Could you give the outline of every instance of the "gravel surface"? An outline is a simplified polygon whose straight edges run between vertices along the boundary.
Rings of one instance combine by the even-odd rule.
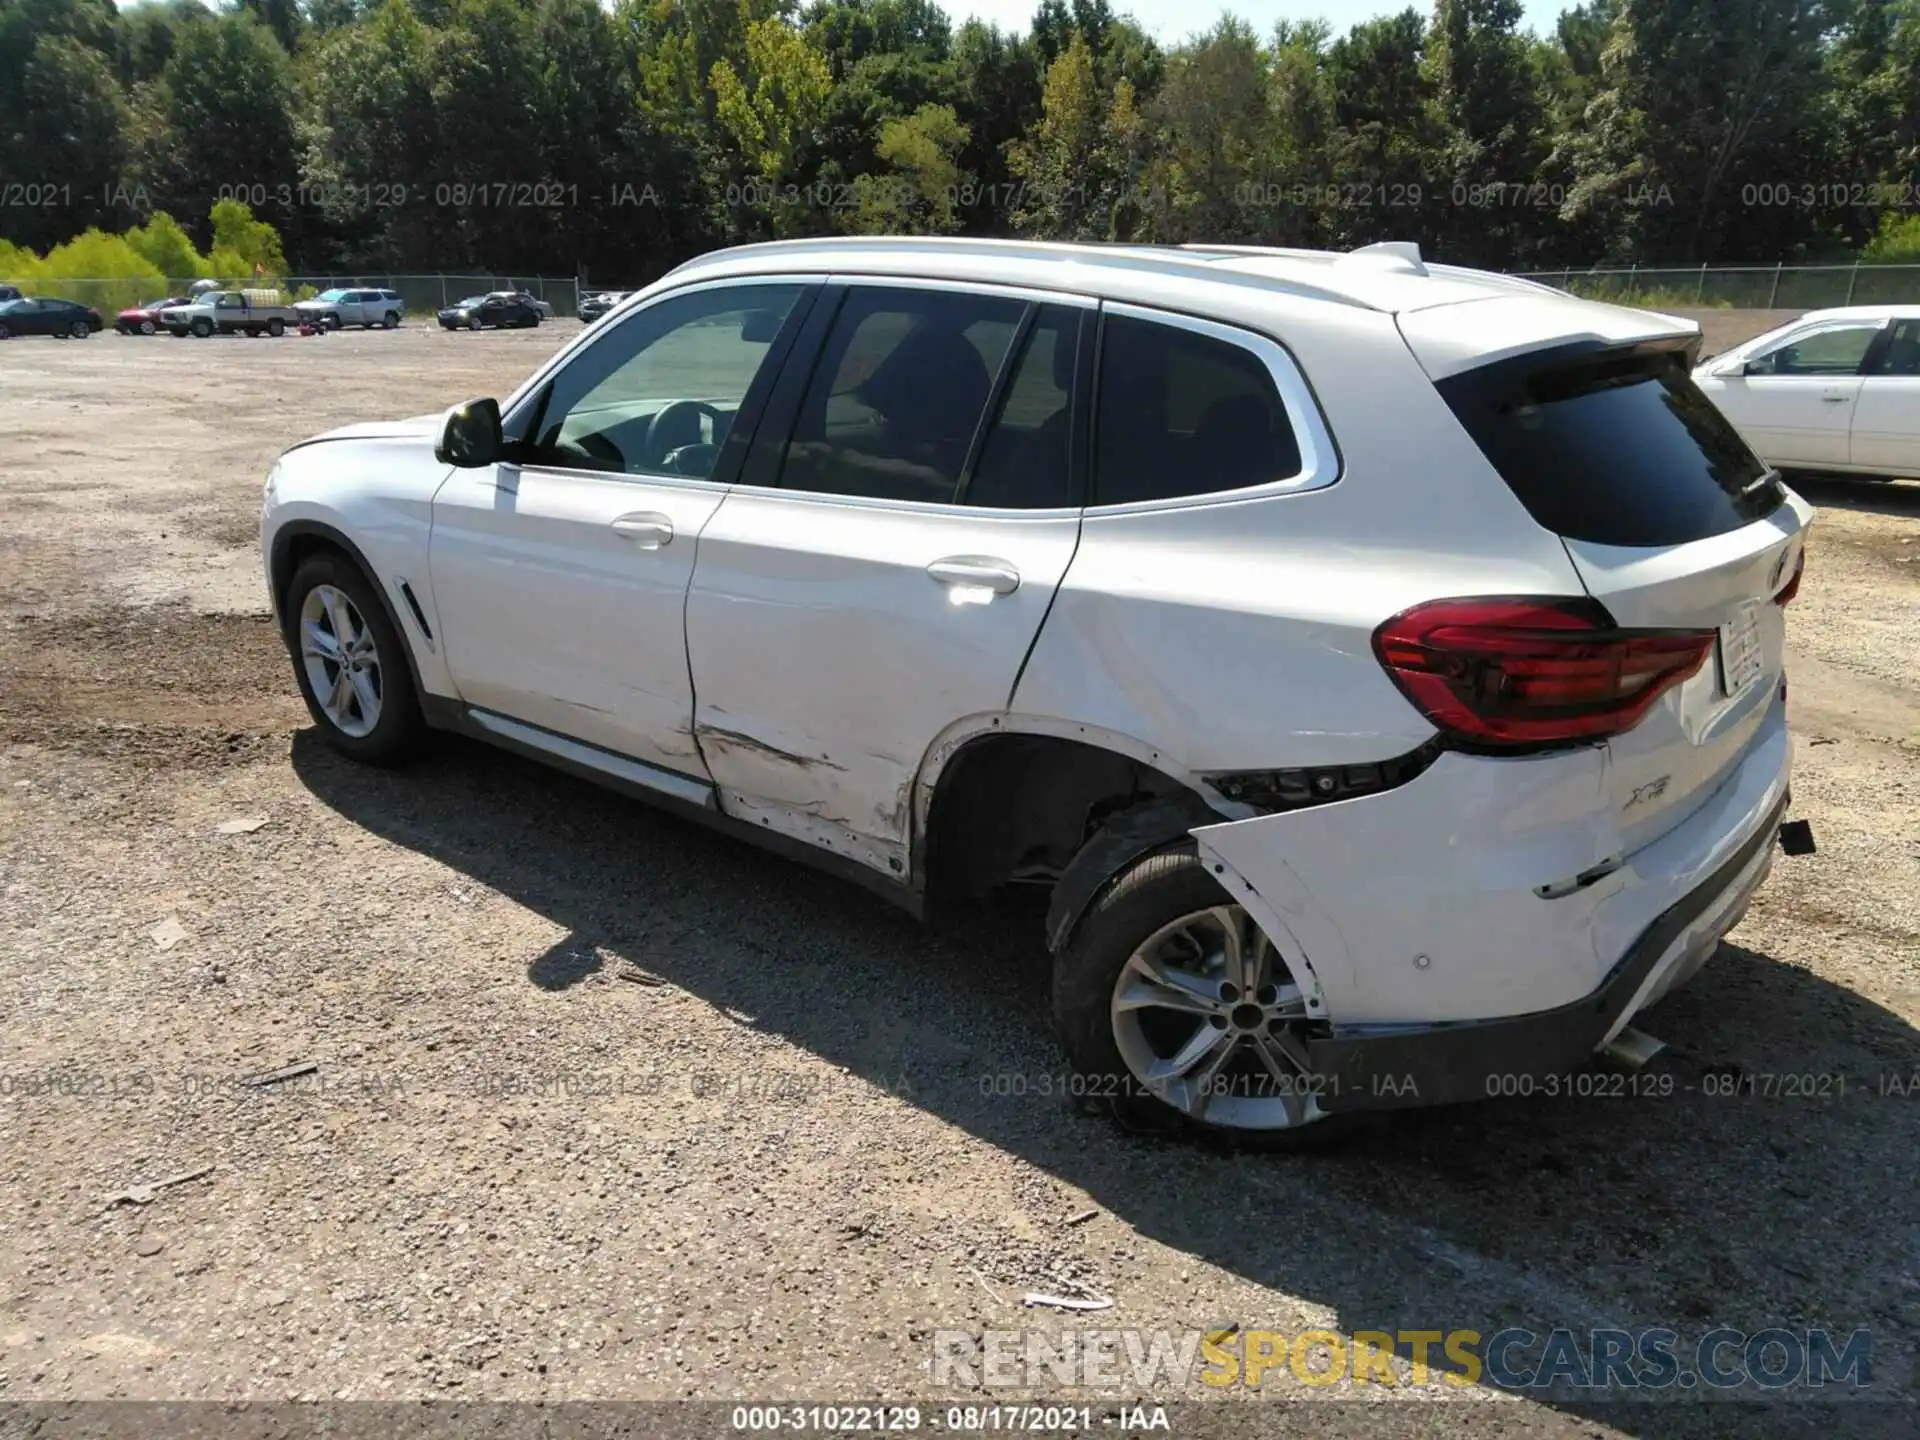
[[[255,544],[261,477],[283,446],[320,428],[504,393],[577,329],[568,321],[525,333],[349,332],[320,339],[16,341],[0,354],[0,1116],[0,1398],[515,1399],[1130,1398],[1129,1389],[968,1392],[930,1377],[935,1331],[1122,1329],[1430,1330],[1618,1326],[1871,1329],[1877,1393],[1906,1394],[1920,1312],[1920,788],[1920,485],[1809,485],[1821,512],[1790,630],[1796,814],[1813,821],[1820,853],[1779,863],[1748,918],[1696,983],[1646,1017],[1674,1086],[1668,1098],[1515,1099],[1391,1118],[1327,1154],[1265,1159],[1123,1133],[1062,1099],[1037,925],[1017,912],[922,928],[863,893],[500,753],[452,740],[403,773],[356,770],[316,741],[266,616]],[[1433,1386],[1434,1404],[1317,1411],[1366,1434],[1899,1434],[1908,1409],[1637,1405],[1606,1411]],[[1027,1290],[1114,1300],[1093,1315],[1021,1308]],[[108,1199],[132,1185],[198,1172],[138,1203]],[[1273,1381],[1267,1399],[1353,1395]]]

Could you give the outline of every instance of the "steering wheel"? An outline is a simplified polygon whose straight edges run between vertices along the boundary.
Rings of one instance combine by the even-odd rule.
[[[722,434],[727,422],[721,411],[706,401],[683,400],[670,403],[655,414],[648,426],[643,448],[649,467],[659,466],[665,462],[668,452],[682,449],[701,442],[700,430],[696,423],[690,440],[678,443],[672,441],[676,426],[683,424],[689,417],[705,416],[711,419],[713,432],[716,438]]]
[[[554,450],[559,454],[577,463],[579,468],[621,472],[627,468],[625,458],[618,447],[605,436],[594,432],[588,432],[554,444]]]

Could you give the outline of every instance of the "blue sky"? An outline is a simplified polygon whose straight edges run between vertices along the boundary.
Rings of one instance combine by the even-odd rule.
[[[1328,21],[1336,35],[1345,33],[1353,24],[1413,6],[1424,13],[1432,8],[1429,0],[1325,0],[1241,0],[1229,5],[1216,4],[1213,0],[1108,0],[1115,12],[1131,13],[1137,23],[1163,41],[1176,41],[1193,32],[1208,29],[1227,8],[1265,34],[1279,18],[1322,18]],[[1025,29],[1036,7],[1036,0],[943,0],[943,6],[958,21],[971,14],[1009,29]],[[1543,34],[1550,33],[1559,14],[1572,6],[1565,0],[1526,0],[1524,25]]]

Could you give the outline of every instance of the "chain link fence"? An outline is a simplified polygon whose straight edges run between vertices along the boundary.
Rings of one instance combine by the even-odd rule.
[[[377,288],[393,290],[401,296],[411,317],[430,318],[444,306],[466,297],[501,290],[523,291],[549,304],[555,317],[577,317],[581,289],[576,278],[488,273],[387,274],[370,272],[357,274],[312,274],[222,281],[229,288],[278,288],[292,301],[333,289]],[[122,309],[162,297],[152,280],[135,277],[51,278],[46,276],[14,278],[0,273],[0,284],[13,285],[25,294],[69,299],[94,307],[111,324],[113,315]],[[185,295],[198,277],[175,277],[164,281],[164,295]]]
[[[1584,297],[1632,305],[1657,307],[1804,310],[1866,304],[1920,303],[1920,265],[1855,263],[1819,265],[1704,265],[1693,267],[1622,267],[1519,272],[1523,278],[1539,281]]]

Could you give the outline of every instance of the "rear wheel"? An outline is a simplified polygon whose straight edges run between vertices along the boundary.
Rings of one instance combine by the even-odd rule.
[[[1055,1020],[1086,1095],[1108,1101],[1116,1118],[1133,1128],[1195,1131],[1254,1148],[1279,1148],[1329,1138],[1336,1132],[1319,1103],[1324,1091],[1308,1069],[1304,1035],[1310,1023],[1307,994],[1281,952],[1207,871],[1189,841],[1139,860],[1116,876],[1056,957],[1052,986]]]
[[[302,563],[289,584],[282,611],[287,628],[286,637],[303,699],[328,743],[345,755],[369,764],[390,765],[402,760],[417,745],[423,724],[402,641],[371,582],[350,559],[336,551],[321,551]]]

